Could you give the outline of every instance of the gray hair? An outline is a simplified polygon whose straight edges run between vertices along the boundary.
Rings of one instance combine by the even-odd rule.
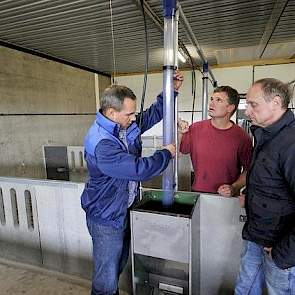
[[[117,111],[121,111],[123,103],[125,98],[129,98],[135,101],[136,97],[132,90],[125,86],[119,85],[113,85],[107,88],[106,88],[101,98],[100,99],[100,107],[103,113],[104,112],[109,108],[113,108]]]
[[[286,84],[279,80],[272,78],[266,78],[258,80],[253,84],[260,84],[264,95],[264,100],[268,101],[272,100],[275,96],[279,96],[281,98],[282,106],[283,109],[287,109],[291,99],[291,93],[288,84]]]

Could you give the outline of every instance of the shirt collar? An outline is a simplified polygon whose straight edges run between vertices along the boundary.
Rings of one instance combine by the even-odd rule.
[[[120,125],[112,121],[106,117],[102,114],[101,110],[98,111],[96,115],[96,123],[100,126],[102,127],[111,134],[115,136],[116,137],[118,137],[120,129]]]
[[[262,129],[264,132],[269,133],[275,133],[287,125],[289,125],[294,119],[294,115],[291,110],[287,110],[282,116],[279,120],[269,126],[263,128],[255,125],[252,125],[251,128],[252,133],[253,133],[258,129]]]
[[[252,125],[251,127],[251,131],[255,136],[255,138],[259,141],[264,141],[274,137],[276,134],[280,132],[280,130],[287,126],[294,121],[294,115],[291,110],[287,110],[282,116],[279,120],[269,126],[263,128],[258,126]]]
[[[264,128],[263,127],[264,131],[265,131],[269,133],[276,133],[284,127],[290,124],[294,119],[294,115],[291,110],[287,110],[280,119],[271,125]]]

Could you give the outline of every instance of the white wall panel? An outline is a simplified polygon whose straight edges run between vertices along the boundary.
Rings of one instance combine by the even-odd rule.
[[[246,93],[249,87],[251,86],[252,82],[252,66],[244,66],[242,67],[220,68],[213,69],[213,72],[217,80],[219,86],[224,85],[228,85],[236,89],[240,93]]]
[[[272,65],[259,66],[255,66],[254,69],[254,79],[255,81],[259,79],[266,78],[275,78],[287,83],[295,79],[295,65],[294,63],[292,64]]]

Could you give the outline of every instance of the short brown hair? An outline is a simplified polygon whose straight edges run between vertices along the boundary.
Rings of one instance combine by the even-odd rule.
[[[221,86],[214,89],[214,93],[215,93],[225,92],[227,94],[228,98],[228,102],[230,105],[234,105],[235,107],[234,111],[231,113],[234,114],[234,113],[238,107],[240,99],[239,95],[237,90],[229,86]]]

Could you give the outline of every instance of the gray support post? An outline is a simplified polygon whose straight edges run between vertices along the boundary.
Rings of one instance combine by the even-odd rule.
[[[178,112],[178,95],[175,99],[175,116],[174,114],[175,120],[175,139],[176,151],[176,155],[173,161],[174,161],[174,175],[175,187],[175,191],[179,190],[178,189],[178,143],[179,145],[178,138]],[[175,29],[174,48],[174,64],[177,69],[178,67],[178,27],[179,15],[179,11],[177,8],[175,15],[174,21],[175,25]]]
[[[206,120],[208,116],[208,63],[204,63],[203,66],[203,75],[202,82],[203,80],[202,91],[202,120]]]
[[[175,23],[174,21],[176,5],[176,0],[164,0],[164,62],[163,85],[164,108],[163,113],[163,144],[164,146],[175,142],[175,127],[174,123],[175,117],[175,109],[173,77],[175,68],[174,66],[175,56],[174,48],[175,28]],[[171,160],[167,168],[163,173],[162,187],[164,193],[162,202],[164,207],[168,207],[173,204],[174,198],[174,166]]]

